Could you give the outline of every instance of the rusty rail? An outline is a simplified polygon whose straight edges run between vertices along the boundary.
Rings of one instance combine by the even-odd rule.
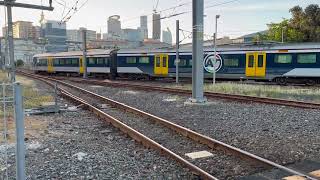
[[[119,120],[115,118],[95,107],[84,100],[76,96],[60,87],[58,87],[58,89],[61,93],[62,96],[76,103],[83,104],[82,108],[89,110],[102,119],[111,124],[115,127],[121,130],[121,131],[129,136],[136,141],[140,143],[147,148],[151,148],[165,154],[178,162],[183,166],[189,169],[196,174],[205,179],[212,180],[218,180],[218,179],[200,168],[186,160],[180,156],[168,149],[153,140],[127,125],[123,123]],[[23,75],[42,81],[46,83],[52,87],[54,87],[53,83],[49,82],[50,80],[46,78],[41,78],[25,74],[23,74]]]
[[[310,109],[320,109],[320,103],[316,103],[300,101],[296,101],[276,98],[271,98],[251,96],[244,95],[228,94],[224,93],[204,92],[205,96],[208,98],[223,99],[242,102],[251,102],[269,104],[286,106],[299,108]],[[131,88],[134,89],[146,91],[156,91],[168,93],[172,94],[185,95],[190,95],[193,93],[189,90],[180,89],[174,88],[168,88],[157,86],[145,85],[134,83],[127,83],[111,81],[88,80],[85,80],[67,79],[74,82],[81,82],[85,81],[85,82],[97,85],[119,87]]]
[[[19,72],[26,76],[44,81],[45,83],[51,83],[47,81],[54,81],[66,86],[87,94],[104,101],[114,107],[134,113],[149,119],[162,125],[172,130],[197,142],[204,144],[213,149],[220,150],[225,152],[250,161],[256,163],[269,167],[277,168],[283,171],[287,172],[291,174],[301,176],[310,179],[314,180],[317,179],[305,173],[294,170],[278,164],[248,152],[201,134],[181,126],[159,117],[153,115],[135,108],[113,100],[89,91],[85,89],[76,86],[56,79],[49,78],[36,76],[32,74],[25,73]],[[193,171],[197,173],[201,176],[210,179],[214,177],[209,178],[208,173],[202,170],[164,147],[159,147],[161,145],[146,137],[140,133],[128,126],[123,123],[100,110],[82,100],[69,93],[64,93],[66,94],[77,102],[79,103],[86,104],[89,110],[93,112],[100,117],[106,120],[124,132],[137,141],[140,142],[147,147],[151,147],[162,152],[164,151],[168,155]],[[66,92],[65,90],[62,91]]]

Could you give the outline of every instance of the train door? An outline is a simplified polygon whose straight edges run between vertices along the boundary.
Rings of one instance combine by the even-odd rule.
[[[266,73],[266,53],[264,52],[251,52],[246,54],[246,76],[249,77],[265,77]]]
[[[168,58],[168,54],[156,54],[154,60],[154,74],[157,75],[167,75],[168,73],[168,63],[169,65]]]
[[[53,64],[53,58],[52,57],[48,57],[48,64],[47,62],[48,68],[48,73],[53,73],[54,69]]]
[[[265,77],[266,75],[266,53],[264,52],[257,52],[256,55],[256,67],[255,76],[258,77]]]
[[[83,62],[84,64],[83,60],[83,57],[80,57],[79,60],[79,72],[80,74],[84,73],[84,69]]]

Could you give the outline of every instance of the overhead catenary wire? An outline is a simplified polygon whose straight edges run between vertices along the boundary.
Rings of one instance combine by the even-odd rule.
[[[61,20],[61,23],[67,20],[65,19],[69,17],[68,15],[71,13],[72,10],[75,11],[77,7],[77,5],[79,1],[80,0],[76,0],[74,4],[69,10],[66,14]]]
[[[74,9],[72,10],[74,10],[73,14],[72,14],[69,16],[67,17],[66,15],[65,18],[63,20],[64,23],[68,21],[81,9],[87,4],[89,0],[87,0],[83,3],[81,4],[79,8],[77,7],[79,0],[77,0],[76,3],[76,5]]]

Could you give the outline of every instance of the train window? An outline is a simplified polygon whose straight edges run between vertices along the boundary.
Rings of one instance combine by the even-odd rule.
[[[79,60],[77,59],[72,59],[72,64],[74,65],[78,65]]]
[[[126,63],[129,64],[135,64],[136,62],[136,57],[127,57],[126,59]]]
[[[189,61],[189,66],[193,66],[193,60],[191,58]]]
[[[317,59],[316,54],[298,54],[297,62],[301,64],[312,64],[316,63]]]
[[[167,57],[165,56],[163,56],[163,66],[161,67],[167,67]]]
[[[157,56],[156,59],[156,67],[160,67],[161,66],[160,57],[161,56]]]
[[[105,58],[97,58],[97,63],[98,65],[102,65],[105,64]]]
[[[39,65],[42,66],[47,66],[47,60],[45,59],[40,59],[39,61]]]
[[[249,55],[249,58],[248,67],[254,67],[254,55]]]
[[[186,66],[187,66],[187,60],[185,59],[180,59],[179,66],[179,67]],[[177,65],[175,64],[174,64],[175,66]]]
[[[149,64],[150,62],[149,57],[139,57],[139,63],[144,64]]]
[[[239,59],[235,58],[225,58],[224,61],[224,66],[229,67],[238,67],[239,65]]]
[[[65,65],[65,59],[59,59],[59,64],[61,65]]]
[[[59,65],[59,59],[54,59],[54,65]]]
[[[89,58],[88,64],[92,65],[96,64],[96,59],[91,57],[92,58]]]
[[[66,59],[66,65],[71,65],[72,64],[71,59]]]
[[[264,56],[262,55],[258,55],[258,67],[263,67],[264,62],[263,59],[264,61]]]
[[[105,64],[108,66],[110,62],[110,58],[108,57],[109,58],[105,58]]]
[[[282,64],[287,64],[292,63],[292,55],[290,54],[276,54],[274,60],[275,63]]]

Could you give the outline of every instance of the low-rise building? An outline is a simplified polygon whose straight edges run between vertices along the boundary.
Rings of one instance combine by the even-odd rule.
[[[129,29],[124,29],[122,30],[123,32],[124,39],[130,41],[143,41],[144,38],[143,38],[142,34],[139,29],[131,29],[127,28]]]
[[[88,41],[92,41],[96,40],[97,36],[97,35],[96,31],[90,30],[85,29],[87,28],[79,28],[79,30],[73,29],[68,29],[67,32],[67,41],[80,42],[84,41],[83,40],[83,32],[81,31],[86,30],[86,40]]]
[[[32,61],[32,57],[36,54],[40,54],[45,52],[45,44],[43,41],[37,40],[27,39],[15,38],[14,41],[14,57],[15,61],[19,60],[23,60],[26,63],[31,63]],[[6,48],[5,38],[2,37],[1,40],[1,54],[5,54]],[[5,62],[8,63],[10,62]]]
[[[165,44],[170,44],[171,46],[172,42],[172,34],[169,28],[166,30],[162,31],[162,42],[167,43]]]

